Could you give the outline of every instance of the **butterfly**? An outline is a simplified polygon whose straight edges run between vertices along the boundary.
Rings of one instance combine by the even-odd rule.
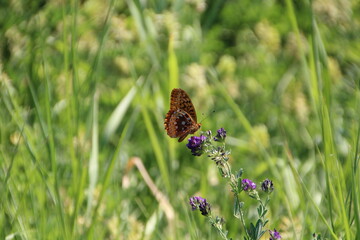
[[[197,122],[197,118],[195,109],[188,94],[182,89],[178,88],[174,88],[171,93],[170,109],[166,115],[164,122],[165,129],[170,137],[175,138],[179,137],[178,142],[182,142],[188,135],[196,132],[201,126],[201,124]]]

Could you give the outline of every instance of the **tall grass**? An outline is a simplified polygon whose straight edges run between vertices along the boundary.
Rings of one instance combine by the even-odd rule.
[[[243,233],[232,215],[233,200],[224,181],[217,176],[216,168],[202,158],[193,158],[184,144],[168,137],[163,128],[163,119],[168,109],[170,90],[178,86],[189,92],[203,125],[201,130],[224,128],[228,131],[228,143],[232,148],[232,164],[235,169],[244,168],[244,173],[259,182],[268,177],[274,180],[275,188],[270,208],[271,227],[280,230],[284,239],[310,239],[314,231],[329,239],[358,239],[360,226],[359,125],[359,91],[360,63],[358,38],[359,4],[351,2],[349,14],[327,23],[319,3],[285,1],[284,5],[274,2],[252,1],[207,1],[150,2],[113,0],[108,2],[84,1],[33,3],[22,1],[5,4],[1,12],[0,67],[0,187],[0,239],[218,239],[216,233],[188,205],[189,197],[199,193],[210,201],[217,215],[225,216],[228,233],[235,238]],[[250,200],[244,200],[248,208],[247,217],[253,219],[255,210]]]

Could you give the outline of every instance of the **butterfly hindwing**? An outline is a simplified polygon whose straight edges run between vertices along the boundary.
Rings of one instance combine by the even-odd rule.
[[[170,119],[169,129],[170,133],[169,136],[172,137],[178,137],[190,131],[191,130],[192,122],[191,116],[184,111],[180,109],[173,113]]]

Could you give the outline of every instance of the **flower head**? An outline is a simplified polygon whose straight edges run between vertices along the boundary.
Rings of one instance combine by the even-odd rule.
[[[209,215],[211,211],[210,205],[205,199],[201,197],[195,196],[196,197],[191,197],[189,202],[191,206],[193,211],[197,209],[199,209],[202,215],[207,216]]]
[[[242,182],[242,187],[244,191],[249,191],[255,189],[256,189],[256,184],[250,180],[248,179],[243,179]]]
[[[225,140],[226,136],[226,130],[223,128],[221,128],[217,130],[217,134],[214,138],[215,141],[223,142]]]
[[[186,145],[191,151],[193,156],[198,156],[202,155],[203,151],[203,144],[207,138],[205,136],[201,135],[200,137],[194,136],[188,139],[188,144]]]
[[[271,193],[274,189],[273,182],[271,180],[267,179],[266,179],[262,182],[261,187],[261,188],[264,192]]]
[[[275,230],[277,229],[274,229],[274,231],[269,230],[271,238],[270,236],[270,240],[281,239],[281,237],[280,233]]]

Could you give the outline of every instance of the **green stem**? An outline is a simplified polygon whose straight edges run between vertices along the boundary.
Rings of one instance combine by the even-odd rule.
[[[243,212],[240,208],[240,219],[244,228],[246,234],[248,239],[250,239],[250,236],[248,232],[246,227],[244,218],[243,213]]]
[[[233,175],[231,172],[231,167],[230,166],[226,161],[225,164],[227,172],[227,176],[230,176],[230,179]]]
[[[209,216],[210,221],[211,225],[215,227],[218,231],[220,235],[223,239],[228,240],[227,235],[224,231],[223,233],[223,230],[213,218],[212,216]]]
[[[263,216],[259,216],[262,222],[265,223],[265,214],[261,215]],[[266,204],[265,206],[261,200],[260,198],[259,201],[261,205],[263,208],[264,209],[266,210]],[[265,226],[265,225],[266,224],[262,225]]]

